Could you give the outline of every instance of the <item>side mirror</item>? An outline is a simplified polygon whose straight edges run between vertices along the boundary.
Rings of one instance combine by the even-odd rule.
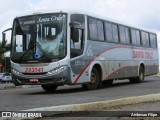
[[[79,42],[79,30],[75,28],[71,28],[71,38],[73,41],[74,42]]]
[[[6,41],[6,33],[4,33],[10,30],[12,31],[12,28],[9,28],[5,30],[2,32],[2,41]]]

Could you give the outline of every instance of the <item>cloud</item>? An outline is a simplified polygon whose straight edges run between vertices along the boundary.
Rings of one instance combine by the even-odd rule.
[[[125,22],[123,23],[131,24],[144,27],[151,29],[160,30],[160,17],[158,16],[157,15],[157,11],[160,11],[160,10],[159,6],[160,2],[159,0],[135,0],[93,0],[46,0],[41,0],[40,2],[34,3],[31,0],[27,3],[30,3],[30,7],[33,9],[39,9],[43,8],[50,9],[59,9],[63,8],[78,9],[85,11],[94,13],[120,21]]]
[[[160,1],[158,0],[46,0],[29,0],[25,1],[19,0],[12,1],[14,0],[7,0],[3,1],[1,0],[0,3],[0,15],[1,13],[0,20],[0,32],[5,29],[12,26],[13,19],[17,16],[22,15],[27,12],[29,11],[38,10],[42,13],[44,11],[39,9],[61,9],[65,8],[74,9],[79,9],[83,11],[91,12],[106,17],[120,21],[124,23],[129,24],[136,26],[139,26],[158,31],[160,31],[160,16],[158,15],[157,15],[159,10],[160,12],[160,6],[159,8]]]
[[[4,1],[0,1],[0,15],[1,13],[0,18],[0,27],[1,25],[0,29],[0,33],[4,30],[8,28],[12,27],[12,23],[14,18],[25,11],[29,10],[27,9],[32,9],[28,4],[26,1],[18,0],[14,1],[10,0],[6,0]],[[0,35],[1,37],[1,33]]]

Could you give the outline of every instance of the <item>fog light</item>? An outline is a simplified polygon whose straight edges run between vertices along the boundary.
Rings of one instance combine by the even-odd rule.
[[[12,69],[12,73],[19,75],[20,73],[18,70],[14,69]]]

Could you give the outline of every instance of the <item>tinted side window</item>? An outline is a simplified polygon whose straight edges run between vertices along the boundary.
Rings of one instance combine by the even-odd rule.
[[[89,36],[91,40],[97,40],[98,37],[97,32],[97,26],[96,19],[92,18],[89,18]]]
[[[120,39],[121,43],[125,44],[125,27],[121,26],[119,26]]]
[[[152,48],[157,48],[156,35],[152,34],[150,34],[150,43]]]
[[[149,44],[149,35],[150,34],[146,33],[146,47],[147,47],[151,46]]]
[[[113,42],[113,38],[112,29],[112,24],[108,22],[105,22],[105,34],[107,41],[112,42]]]
[[[137,45],[136,30],[135,29],[131,29],[131,37],[132,43],[133,45]]]
[[[141,44],[140,34],[139,30],[136,30],[136,35],[137,45],[140,46]]]
[[[154,41],[154,48],[157,48],[157,36],[155,35],[153,35]]]
[[[112,23],[113,33],[113,39],[115,43],[118,43],[119,42],[118,31],[118,26],[113,24]]]
[[[98,40],[103,41],[104,41],[104,33],[103,22],[98,20],[97,22],[98,32]]]
[[[130,44],[130,35],[129,28],[126,27],[125,30],[125,41],[126,39],[125,44]]]
[[[142,46],[146,46],[146,33],[145,32],[141,32],[142,44]]]

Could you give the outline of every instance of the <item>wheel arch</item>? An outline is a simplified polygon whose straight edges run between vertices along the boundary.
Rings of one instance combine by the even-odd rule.
[[[100,79],[101,82],[103,77],[103,72],[101,63],[100,62],[96,62],[94,63],[90,66],[89,73],[89,77],[93,68],[96,68],[97,72],[98,71]]]

